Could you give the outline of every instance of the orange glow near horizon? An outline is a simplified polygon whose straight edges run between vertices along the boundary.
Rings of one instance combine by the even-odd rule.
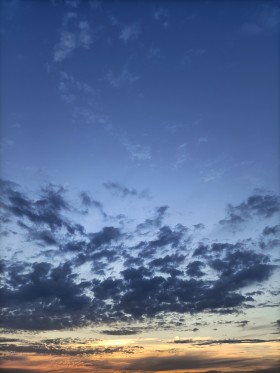
[[[248,371],[256,369],[263,369],[271,367],[277,361],[278,351],[278,342],[246,344],[203,346],[194,346],[186,344],[172,344],[167,341],[155,344],[140,346],[139,339],[124,339],[108,340],[97,343],[73,344],[62,347],[69,355],[54,351],[47,354],[20,352],[12,355],[7,353],[2,357],[2,368],[36,370],[36,372],[53,372],[62,373],[66,371],[70,373],[91,372],[119,372],[132,371],[147,372],[154,371],[158,373],[171,371],[175,373],[180,373],[187,370],[191,372],[203,372],[209,370],[221,370],[225,372]],[[113,352],[117,347],[125,348],[122,350]],[[90,347],[93,351],[92,355],[89,351]]]

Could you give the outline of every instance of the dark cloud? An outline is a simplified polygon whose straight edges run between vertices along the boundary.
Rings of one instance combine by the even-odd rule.
[[[202,244],[198,244],[200,245],[194,250],[193,255],[194,256],[199,256],[203,257],[207,256],[208,250],[208,246]]]
[[[146,219],[144,222],[137,225],[137,232],[146,231],[144,230],[149,230],[152,228],[157,228],[161,226],[164,218],[169,207],[170,206],[165,205],[157,208],[156,209],[154,218],[150,219]]]
[[[50,185],[40,191],[40,199],[28,198],[15,183],[2,182],[2,199],[5,211],[29,240],[28,244],[35,244],[43,246],[55,245],[57,249],[52,251],[52,260],[57,259],[58,265],[46,261],[36,262],[2,261],[3,285],[0,294],[3,307],[2,311],[1,324],[6,329],[44,330],[63,329],[95,324],[101,325],[114,322],[132,322],[145,319],[150,320],[168,315],[193,314],[201,312],[208,312],[220,314],[231,314],[239,312],[241,308],[255,307],[253,294],[243,293],[247,286],[258,283],[263,284],[278,266],[271,264],[270,257],[248,249],[247,243],[242,241],[235,243],[215,242],[207,245],[194,243],[188,233],[189,229],[180,223],[172,227],[162,223],[168,207],[162,206],[156,209],[152,218],[148,218],[132,232],[123,227],[105,226],[94,232],[86,232],[83,227],[68,219],[64,215],[78,211],[65,200],[65,189],[59,186]],[[274,210],[265,203],[248,200],[245,205],[249,204],[254,211]],[[138,329],[127,327],[121,328],[104,328],[104,333],[136,333]],[[92,270],[87,276],[87,280],[80,278],[78,266],[85,264]],[[92,198],[84,192],[81,197],[86,208],[92,204]],[[246,320],[235,323],[236,326],[246,326]],[[183,326],[183,321],[176,320],[176,326]],[[45,252],[45,248],[40,250],[38,255]],[[149,233],[146,238],[142,232]]]
[[[126,370],[131,371],[167,371],[189,369],[196,369],[219,368],[242,368],[245,366],[249,366],[256,361],[256,359],[253,363],[252,359],[246,358],[233,358],[235,357],[227,358],[220,358],[211,356],[211,357],[206,354],[202,355],[201,353],[188,353],[188,355],[155,356],[145,357],[137,359],[133,359],[126,368]]]
[[[280,211],[280,197],[275,195],[253,195],[248,198],[246,202],[241,203],[240,205],[234,206],[229,204],[227,210],[227,214],[226,218],[220,221],[220,225],[233,226],[237,226],[241,224],[254,217],[265,218],[269,218],[279,213]]]
[[[26,273],[19,273],[14,270],[8,271],[7,286],[4,286],[1,290],[1,303],[3,307],[1,321],[1,325],[7,328],[32,330],[34,329],[41,330],[60,329],[84,324],[83,318],[86,311],[90,308],[91,302],[90,298],[84,294],[84,290],[91,284],[84,282],[76,283],[76,279],[77,275],[73,274],[70,263],[67,262],[56,267],[52,267],[49,263],[42,262],[40,263],[33,263],[30,272]],[[14,285],[12,290],[8,285]]]
[[[185,259],[185,255],[180,255],[175,254],[171,255],[167,255],[161,258],[157,258],[149,262],[149,267],[152,269],[156,269],[160,271],[161,272],[168,273],[172,273],[172,269],[173,270],[177,269],[178,266],[183,263]],[[177,274],[182,274],[184,273],[180,271],[181,272]]]
[[[34,224],[40,227],[46,226],[53,231],[64,228],[68,234],[74,234],[77,232],[82,234],[84,229],[80,224],[73,224],[61,214],[70,210],[70,206],[64,197],[66,191],[62,186],[58,186],[51,184],[41,189],[39,199],[29,199],[23,192],[19,191],[19,186],[14,183],[6,181],[2,181],[0,186],[1,188],[1,203],[5,216],[19,218],[21,219],[21,226],[30,230],[26,224],[22,219],[26,219],[30,223]]]
[[[126,187],[125,186],[115,182],[105,182],[107,183],[103,183],[104,187],[115,195],[119,196],[123,198],[130,197],[147,198],[149,199],[150,198],[148,190],[138,191],[136,189],[132,188],[130,189]]]
[[[85,192],[81,192],[80,195],[81,201],[84,207],[86,207],[86,209],[84,212],[84,213],[88,213],[88,208],[93,207],[97,209],[105,219],[107,216],[107,215],[104,210],[102,203],[91,198],[89,194]]]
[[[122,328],[122,329],[107,330],[103,330],[102,329],[101,334],[110,335],[135,335],[141,333],[141,330],[138,328],[133,328],[127,329]]]
[[[118,346],[98,347],[100,346],[92,347],[83,347],[75,348],[67,346],[67,348],[60,345],[56,345],[54,349],[52,345],[45,343],[34,343],[30,344],[23,344],[19,345],[13,344],[0,344],[0,351],[6,352],[25,353],[32,353],[48,355],[55,355],[62,356],[60,355],[71,356],[98,355],[104,355],[118,353],[133,354],[137,350],[143,348],[139,346],[130,346],[128,347]]]
[[[198,230],[205,229],[205,225],[201,223],[193,225],[194,228]]]
[[[148,241],[143,241],[134,248],[137,249],[141,249],[142,253],[141,255],[148,258],[154,256],[159,248],[163,248],[168,247],[175,249],[184,249],[185,240],[188,229],[184,226],[180,224],[178,224],[173,228],[166,225],[162,227],[157,231],[156,238],[152,240]]]
[[[205,265],[205,263],[200,261],[194,261],[190,263],[189,263],[187,267],[187,271],[186,271],[189,276],[194,277],[201,277],[205,275],[205,273],[200,269],[203,268]]]
[[[213,340],[211,339],[207,340],[203,340],[183,339],[178,339],[174,340],[174,343],[179,344],[184,344],[202,345],[207,345],[228,344],[255,344],[262,343],[279,342],[279,339],[229,339]]]
[[[267,226],[264,228],[262,233],[264,236],[271,235],[275,235],[279,233],[280,233],[280,225],[276,225],[274,226],[270,226],[272,227]]]

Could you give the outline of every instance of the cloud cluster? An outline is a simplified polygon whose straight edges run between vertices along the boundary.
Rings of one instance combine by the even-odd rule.
[[[255,307],[254,292],[248,293],[248,286],[265,283],[278,267],[272,261],[268,252],[257,252],[246,240],[233,243],[218,241],[206,244],[192,242],[191,230],[180,223],[173,226],[163,223],[169,206],[161,206],[155,209],[153,214],[131,230],[124,225],[120,227],[105,225],[99,230],[89,232],[80,224],[73,221],[73,212],[78,210],[66,199],[66,191],[62,186],[51,185],[41,188],[38,197],[28,197],[16,183],[1,181],[1,190],[2,222],[7,226],[17,230],[39,253],[40,259],[52,247],[51,258],[56,258],[56,264],[45,255],[45,260],[32,259],[28,261],[2,260],[1,265],[4,279],[1,291],[1,298],[3,306],[1,324],[2,328],[37,330],[64,329],[93,324],[149,320],[154,320],[164,315],[179,314],[192,314],[203,312],[226,314],[237,313],[242,307]],[[256,214],[267,219],[278,211],[276,196],[253,197],[234,208],[235,213],[242,214],[247,217]],[[88,193],[81,192],[79,201],[84,208],[94,207],[101,212],[106,220],[102,204],[92,199]],[[139,192],[117,184],[111,183],[104,185],[110,190],[116,190],[123,198],[127,196],[140,197]],[[138,329],[125,327],[117,329],[104,329],[103,333],[110,335],[126,335],[138,333]],[[262,231],[262,236],[273,236],[278,233],[278,226],[265,226]],[[88,273],[84,279],[80,268],[86,264]],[[243,322],[235,326],[247,325]]]

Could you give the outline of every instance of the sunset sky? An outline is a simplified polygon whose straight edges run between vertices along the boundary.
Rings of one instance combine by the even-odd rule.
[[[2,0],[1,5],[0,47],[1,97],[0,155],[1,159],[1,302],[0,373],[105,373],[167,373],[279,373],[279,342],[280,320],[279,306],[280,244],[279,149],[279,83],[280,1],[190,1]]]

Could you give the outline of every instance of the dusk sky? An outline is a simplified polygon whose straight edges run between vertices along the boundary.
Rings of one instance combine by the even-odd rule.
[[[279,111],[280,1],[190,1],[2,0],[0,33],[1,110],[0,145],[1,167],[1,304],[0,373],[89,373],[164,373],[274,373],[279,372],[279,336],[280,326],[279,297],[280,251],[279,140]]]

